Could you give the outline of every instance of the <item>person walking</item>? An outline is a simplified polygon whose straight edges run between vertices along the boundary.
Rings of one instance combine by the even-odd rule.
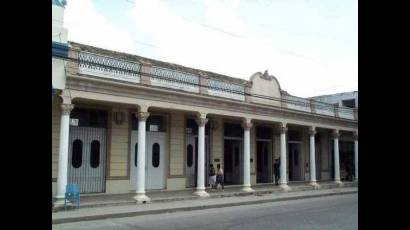
[[[274,166],[275,183],[277,185],[279,185],[280,173],[280,163],[279,159],[275,159]]]
[[[215,186],[216,181],[216,177],[215,168],[214,169],[213,164],[210,164],[209,175],[209,182],[211,189],[212,190]]]
[[[221,185],[222,189],[223,192],[224,190],[224,173],[222,168],[220,164],[217,164],[217,171],[216,175],[217,173],[216,187],[218,190],[218,185]]]

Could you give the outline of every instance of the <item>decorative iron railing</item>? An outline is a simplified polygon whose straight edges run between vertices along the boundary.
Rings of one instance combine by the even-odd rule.
[[[332,104],[328,104],[316,101],[311,101],[313,110],[316,112],[314,113],[325,115],[331,116],[335,116],[335,108]]]
[[[146,69],[142,69],[142,65],[139,63],[87,52],[80,51],[78,54],[79,73],[120,81],[139,83],[141,82],[140,76],[143,75],[149,77],[151,85],[186,91],[195,93],[199,93],[200,83],[200,76],[195,74],[185,72],[157,66],[152,66]],[[259,95],[245,94],[245,86],[237,83],[219,80],[211,78],[207,80],[207,85],[201,86],[206,88],[209,95],[232,99],[240,101],[245,101],[245,95],[252,97],[260,97],[269,100],[281,101],[282,107],[306,112],[348,119],[357,119],[357,115],[354,109],[343,107],[336,107],[330,104],[298,97],[283,93],[280,98],[272,98]]]
[[[307,112],[311,112],[310,101],[307,99],[302,98],[289,95],[285,94],[282,94],[282,99],[287,108],[303,111]]]
[[[243,101],[245,100],[245,87],[242,85],[237,84],[229,82],[226,82],[218,80],[212,79],[208,79],[208,94],[210,95],[238,100]]]
[[[164,68],[156,66],[152,66],[149,73],[151,82],[151,85],[156,86],[171,88],[190,92],[199,93],[199,76],[189,73]]]
[[[282,96],[282,106],[286,108],[318,114],[342,118],[347,119],[357,119],[355,113],[354,109],[345,107],[336,107],[332,104],[322,102],[298,97],[289,95],[284,93]]]
[[[123,60],[106,56],[104,56],[86,52],[79,52],[78,56],[79,66],[79,73],[84,74],[115,80],[130,82],[135,83],[140,83],[140,77],[137,73],[140,71],[141,65],[138,63]]]

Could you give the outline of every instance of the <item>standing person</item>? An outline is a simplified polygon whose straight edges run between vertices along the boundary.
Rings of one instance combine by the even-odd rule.
[[[280,173],[280,163],[279,159],[275,159],[274,165],[274,169],[275,181],[276,185],[279,185]]]
[[[219,184],[220,184],[222,188],[222,191],[224,191],[224,174],[223,170],[220,165],[221,164],[217,164],[217,178],[216,187],[217,189]]]
[[[216,180],[215,167],[214,169],[213,164],[210,164],[209,177],[209,183],[211,187],[212,190],[215,186]]]

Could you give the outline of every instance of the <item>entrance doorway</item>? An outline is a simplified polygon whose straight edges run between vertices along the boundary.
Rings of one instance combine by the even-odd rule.
[[[185,166],[186,172],[186,187],[190,188],[191,187],[197,187],[198,161],[198,125],[194,119],[190,118],[186,120],[186,128],[185,132],[186,142],[186,162]],[[205,165],[204,169],[205,181],[205,186],[209,185],[208,184],[208,175],[211,158],[210,151],[210,121],[205,126]]]
[[[193,134],[187,134],[186,137],[186,150],[187,155],[186,166],[186,187],[196,187],[197,185],[198,155],[198,136]],[[209,184],[208,183],[208,174],[210,162],[210,148],[209,139],[207,135],[205,138],[205,169],[204,167],[205,173],[205,185]]]
[[[354,142],[348,141],[339,141],[339,150],[340,158],[339,156],[340,164],[340,172],[341,180],[344,181],[353,181],[354,177]]]
[[[78,184],[81,193],[98,193],[105,192],[106,154],[106,139],[107,111],[102,110],[77,108],[71,113],[70,120],[69,140],[68,179],[68,184]]]
[[[256,169],[257,174],[256,177],[256,183],[273,183],[273,141],[272,143],[273,135],[273,130],[271,127],[260,125],[256,126],[256,164],[257,162]]]
[[[268,140],[257,140],[257,172],[257,183],[271,183],[273,180],[273,173],[272,166],[273,168],[272,155],[272,141]]]
[[[229,139],[225,139],[224,142],[224,152],[225,180],[225,184],[231,185],[235,185],[242,184],[243,182],[243,147],[242,140]]]
[[[163,116],[153,115],[147,119],[146,143],[145,149],[146,153],[145,158],[145,189],[165,189],[166,168],[167,162],[166,156],[168,151],[167,140],[167,134],[165,131]],[[133,116],[133,130],[131,131],[130,176],[131,189],[136,189],[137,171],[138,163],[137,165],[138,149],[138,127],[138,120]]]
[[[298,142],[289,142],[288,146],[289,150],[289,180],[292,181],[304,181],[303,171],[304,169],[303,155],[301,151],[302,143]]]

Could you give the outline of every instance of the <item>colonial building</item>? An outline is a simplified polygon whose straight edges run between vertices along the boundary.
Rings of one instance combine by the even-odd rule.
[[[99,193],[112,194],[134,192],[137,202],[149,201],[146,190],[181,190],[190,188],[199,196],[207,196],[207,170],[210,164],[220,164],[225,170],[225,185],[239,185],[246,191],[251,191],[253,185],[274,182],[273,169],[273,159],[280,159],[280,187],[289,190],[288,181],[308,181],[315,187],[322,181],[332,180],[342,185],[344,179],[358,180],[357,154],[358,136],[357,110],[293,96],[282,90],[277,79],[266,71],[253,74],[248,81],[202,70],[195,69],[129,54],[111,51],[69,41],[66,57],[53,53],[54,57],[64,62],[64,87],[53,97],[52,122],[52,181],[53,193],[56,198],[63,198],[67,182],[79,184],[82,193]],[[347,154],[353,160],[348,167],[350,176],[341,175],[340,154]],[[343,141],[354,146],[353,152],[338,147]]]

